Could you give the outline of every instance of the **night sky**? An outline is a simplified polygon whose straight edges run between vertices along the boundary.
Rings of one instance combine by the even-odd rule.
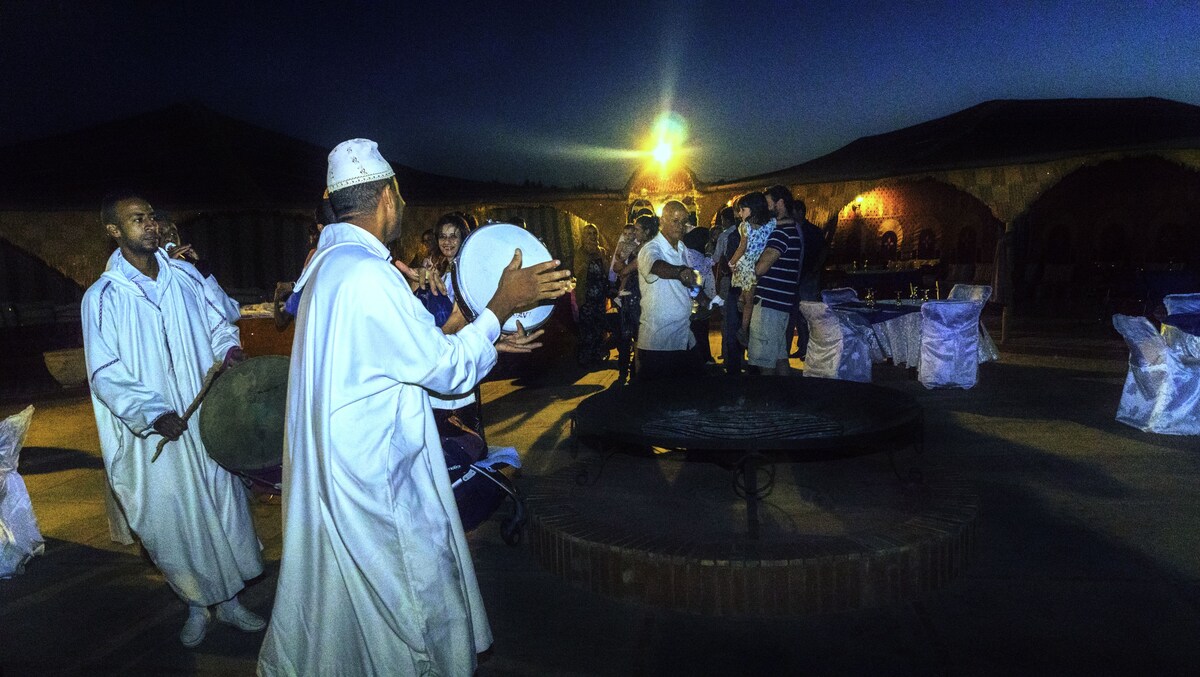
[[[688,122],[688,163],[702,179],[731,178],[783,168],[819,156],[862,136],[885,132],[998,98],[1158,96],[1200,105],[1200,3],[1194,2],[766,2],[446,2],[327,3],[303,11],[304,4],[188,2],[72,2],[0,1],[0,144],[35,138],[194,99],[225,114],[328,147],[354,135],[375,138],[388,159],[428,171],[476,179],[619,187],[640,160],[630,150],[646,149],[654,119],[667,107]]]

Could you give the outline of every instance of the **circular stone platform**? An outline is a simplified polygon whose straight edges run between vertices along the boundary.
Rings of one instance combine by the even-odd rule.
[[[710,615],[777,616],[832,612],[877,606],[915,599],[949,582],[964,569],[973,547],[977,496],[959,475],[946,471],[925,468],[923,485],[903,484],[885,456],[868,456],[824,462],[776,464],[773,492],[763,501],[760,539],[751,541],[743,532],[746,504],[731,491],[731,471],[718,465],[652,457],[640,458],[617,455],[608,459],[594,485],[580,486],[578,464],[526,484],[532,549],[543,567],[571,582],[595,592],[676,610]],[[770,466],[759,469],[765,483]],[[595,479],[598,461],[588,464]]]

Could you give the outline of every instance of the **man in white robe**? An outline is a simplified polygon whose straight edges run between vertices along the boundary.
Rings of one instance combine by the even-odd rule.
[[[236,597],[246,581],[262,573],[261,547],[255,535],[244,485],[206,455],[196,426],[188,426],[180,416],[200,390],[205,374],[215,362],[233,363],[242,359],[238,332],[206,295],[204,284],[191,266],[172,261],[157,246],[157,227],[151,206],[137,195],[127,194],[108,197],[102,210],[106,230],[119,244],[103,276],[86,291],[82,306],[85,352],[102,453],[110,485],[130,526],[174,591],[188,604],[189,614],[179,638],[189,648],[202,642],[212,617],[208,607],[217,604],[216,619],[248,632],[265,628],[264,621],[240,605]],[[150,462],[161,436],[171,440],[155,463]]]
[[[316,254],[296,284],[301,294],[291,358],[283,471],[284,538],[279,582],[269,628],[259,658],[259,675],[472,675],[477,653],[489,648],[492,638],[445,465],[430,403],[430,392],[452,397],[469,392],[495,364],[498,329],[515,308],[563,295],[569,289],[569,271],[553,271],[556,261],[520,269],[519,253],[502,276],[495,296],[479,317],[450,336],[441,332],[390,260],[386,244],[398,236],[403,205],[393,173],[373,142],[358,139],[340,144],[330,155],[328,188],[339,221],[323,229]]]

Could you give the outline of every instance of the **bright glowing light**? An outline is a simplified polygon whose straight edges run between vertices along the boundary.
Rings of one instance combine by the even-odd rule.
[[[679,114],[668,111],[661,114],[654,124],[648,145],[653,149],[648,152],[664,171],[679,152],[676,151],[682,148],[687,138],[687,123]]]
[[[671,145],[665,141],[660,141],[652,152],[653,158],[662,165],[667,165],[671,160],[673,153],[673,149]]]

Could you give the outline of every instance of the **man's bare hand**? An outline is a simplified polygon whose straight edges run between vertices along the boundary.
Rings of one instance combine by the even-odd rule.
[[[418,272],[403,262],[397,259],[393,261],[393,264],[409,282],[412,285],[419,284],[420,280],[420,276]]]
[[[522,268],[522,252],[517,248],[511,261],[502,273],[497,289],[488,306],[502,324],[515,310],[532,307],[542,300],[555,299],[570,291],[573,286],[571,282],[571,270],[555,270],[562,262],[554,260]]]
[[[544,330],[539,329],[528,335],[519,320],[516,334],[501,335],[495,345],[497,352],[514,353],[528,353],[543,345],[536,340],[544,334]]]
[[[169,252],[169,257],[173,259],[184,260],[194,263],[199,261],[200,257],[195,251],[191,244],[183,244],[172,248]]]
[[[176,412],[169,412],[159,417],[152,425],[153,429],[167,439],[173,441],[178,439],[187,429],[187,424]]]

